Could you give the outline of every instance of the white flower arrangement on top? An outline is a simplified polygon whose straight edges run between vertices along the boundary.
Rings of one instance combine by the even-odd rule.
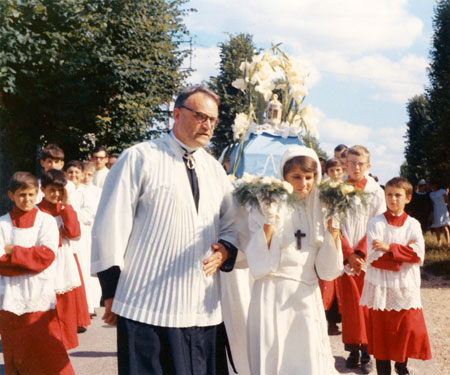
[[[297,136],[301,139],[305,136],[319,136],[316,128],[317,120],[311,105],[302,106],[308,91],[305,85],[306,76],[301,63],[292,59],[280,49],[276,44],[263,54],[253,55],[251,62],[245,61],[239,65],[243,76],[235,80],[232,85],[245,93],[248,97],[249,107],[247,112],[242,112],[237,114],[232,128],[235,141],[239,147],[238,155],[231,174],[235,174],[244,146],[245,141],[249,138],[250,134],[265,131],[284,137],[291,136]],[[268,102],[272,97],[275,91],[281,99],[281,124],[275,127],[269,124],[263,124],[264,118],[256,118],[255,108],[266,108]]]

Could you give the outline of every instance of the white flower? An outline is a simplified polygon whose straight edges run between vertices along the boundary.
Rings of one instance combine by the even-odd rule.
[[[295,84],[290,86],[291,94],[295,101],[299,104],[301,103],[303,99],[308,93],[307,89],[304,85],[300,84]]]
[[[333,188],[337,188],[340,184],[340,182],[338,181],[331,181],[329,184],[330,187]]]
[[[244,173],[242,177],[242,179],[245,183],[249,183],[253,182],[253,181],[255,177],[252,175],[245,172]]]
[[[247,88],[247,84],[244,79],[240,78],[232,82],[232,86],[240,90],[245,92],[246,88]]]
[[[346,195],[355,191],[355,187],[353,185],[347,184],[343,184],[343,186],[341,188],[342,193],[345,195]]]
[[[235,120],[232,126],[233,131],[235,140],[239,139],[247,130],[249,126],[249,121],[248,116],[244,113],[240,113],[236,115]]]
[[[243,61],[240,65],[239,69],[244,73],[247,73],[245,72],[249,71],[251,64],[246,61]]]
[[[263,177],[260,182],[263,184],[271,184],[272,182],[271,178],[269,177]]]
[[[283,186],[287,191],[290,194],[294,193],[293,192],[293,187],[289,182],[285,181],[283,181]]]
[[[313,107],[309,104],[303,108],[300,113],[304,124],[307,130],[313,135],[317,137],[319,136],[316,126],[316,125],[318,121],[313,111]]]

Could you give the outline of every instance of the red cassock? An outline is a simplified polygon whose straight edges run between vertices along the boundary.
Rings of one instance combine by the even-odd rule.
[[[407,358],[412,358],[424,360],[431,359],[431,351],[426,327],[422,309],[418,308],[410,308],[412,309],[392,310],[381,310],[369,309],[368,337],[369,341],[368,346],[368,352],[374,355],[375,358],[381,360],[392,360],[398,362],[405,362]],[[394,272],[398,272],[404,262],[411,263],[419,263],[420,259],[410,246],[395,244],[390,244],[391,252],[386,253],[381,257],[371,263],[372,267]],[[397,217],[385,212],[385,217],[390,225],[399,226],[403,225],[407,217],[406,213]]]
[[[357,276],[349,275],[345,273],[337,279],[339,299],[339,308],[342,315],[342,340],[344,344],[363,345],[367,345],[368,341],[367,334],[368,317],[368,308],[360,305],[360,299],[364,283],[364,270]],[[341,241],[344,258],[345,260],[354,252],[365,259],[367,252],[366,237],[363,238],[353,250],[347,241],[341,234]]]
[[[79,263],[76,255],[74,254],[75,261],[76,261],[82,285],[71,290],[63,294],[57,294],[57,303],[56,308],[61,327],[64,344],[67,350],[78,347],[78,341],[77,326],[84,327],[90,325],[90,320],[84,284]],[[39,209],[44,212],[48,213],[55,217],[60,215],[63,225],[60,230],[61,235],[70,240],[77,238],[81,235],[81,230],[76,211],[70,205],[64,206],[61,203],[53,204],[43,199],[38,205]],[[60,246],[62,244],[60,235]]]
[[[2,342],[6,375],[27,374],[72,375],[74,371],[62,341],[61,331],[55,308],[47,311],[32,312],[19,315],[4,310],[0,311],[0,333]],[[11,255],[6,254],[0,257],[0,275],[11,277],[33,273],[38,273],[46,269],[55,260],[55,253],[44,245],[25,248],[15,245]],[[10,214],[13,225],[19,228],[33,228],[37,212],[37,208],[27,212],[23,212],[14,207]]]

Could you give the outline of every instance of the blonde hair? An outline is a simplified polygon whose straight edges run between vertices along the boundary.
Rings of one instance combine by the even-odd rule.
[[[351,155],[362,156],[366,157],[368,162],[370,162],[370,153],[366,147],[360,145],[357,145],[353,146],[347,150],[347,156]]]

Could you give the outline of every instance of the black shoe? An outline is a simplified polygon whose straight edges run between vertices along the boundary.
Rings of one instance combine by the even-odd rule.
[[[370,356],[366,354],[363,354],[362,358],[361,356],[361,370],[363,374],[368,374],[372,371],[373,367],[373,365]]]
[[[409,375],[410,373],[407,368],[406,363],[395,363],[394,368],[395,368],[395,372],[400,375]]]
[[[83,333],[87,331],[87,328],[85,327],[77,327],[77,333]]]
[[[359,352],[357,351],[352,351],[346,361],[346,367],[349,368],[354,368],[358,367],[359,363]]]
[[[329,323],[328,326],[328,335],[332,336],[336,335],[340,335],[341,333],[341,332],[338,327],[336,323]]]

